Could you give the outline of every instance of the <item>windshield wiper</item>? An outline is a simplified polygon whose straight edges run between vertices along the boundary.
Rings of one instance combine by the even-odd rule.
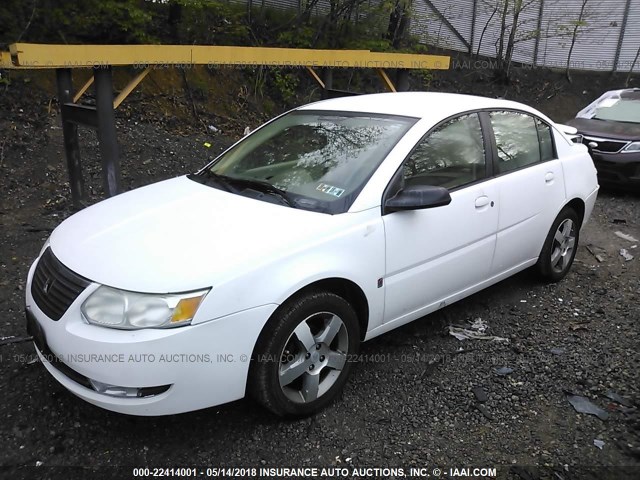
[[[264,193],[278,197],[285,205],[295,208],[295,207],[286,191],[264,181],[253,179],[229,177],[224,177],[225,181],[229,182],[235,186],[239,186],[252,189],[262,193]]]
[[[267,182],[253,179],[231,177],[215,173],[210,170],[203,170],[200,175],[191,174],[186,177],[198,182],[220,188],[228,192],[235,193],[239,193],[241,189],[251,189],[261,193],[265,193],[277,197],[282,204],[294,208],[298,208],[291,200],[287,192]]]
[[[209,170],[204,170],[201,175],[192,174],[187,177],[200,183],[207,184],[219,187],[228,192],[234,193],[234,191],[229,184],[229,178],[222,175],[217,174]]]

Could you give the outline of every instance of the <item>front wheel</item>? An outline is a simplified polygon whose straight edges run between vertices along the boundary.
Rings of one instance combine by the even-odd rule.
[[[572,264],[576,254],[579,238],[580,225],[577,213],[572,208],[568,207],[562,210],[554,222],[545,240],[544,245],[537,263],[537,269],[541,277],[546,280],[552,282],[557,282],[563,279],[567,274]]]
[[[355,311],[346,300],[330,292],[316,292],[304,295],[283,305],[269,321],[262,332],[255,348],[249,375],[249,391],[256,400],[274,413],[281,416],[305,416],[316,412],[326,406],[338,396],[346,381],[352,367],[349,357],[358,352],[360,340],[359,324]]]

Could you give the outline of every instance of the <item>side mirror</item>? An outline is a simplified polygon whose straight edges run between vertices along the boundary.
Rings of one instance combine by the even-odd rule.
[[[577,128],[570,125],[556,124],[556,127],[561,131],[574,143],[578,144],[583,143],[583,135],[579,134]]]
[[[384,213],[388,213],[405,210],[415,210],[439,207],[447,205],[452,201],[448,190],[442,187],[423,185],[415,185],[409,186],[401,190],[394,196],[386,200],[384,207]]]
[[[583,142],[584,138],[582,134],[577,134],[575,135],[570,136],[570,138],[573,143],[580,144],[585,143]]]

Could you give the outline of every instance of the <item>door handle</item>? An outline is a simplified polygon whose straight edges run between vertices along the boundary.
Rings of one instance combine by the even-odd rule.
[[[548,184],[552,183],[554,181],[555,177],[554,173],[552,172],[547,172],[545,176],[545,182]]]
[[[480,196],[482,197],[478,197],[475,201],[475,208],[480,209],[487,206],[490,202],[490,201],[489,197],[485,196]]]

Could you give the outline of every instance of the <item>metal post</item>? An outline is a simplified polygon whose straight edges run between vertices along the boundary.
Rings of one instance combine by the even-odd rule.
[[[405,69],[396,69],[396,88],[398,92],[403,91],[409,91],[409,70]]]
[[[60,105],[64,144],[65,154],[69,176],[69,180],[73,204],[75,208],[81,208],[83,199],[85,201],[84,182],[82,175],[82,171],[77,129],[77,125],[69,121],[66,114],[66,109],[63,107],[65,103],[72,103],[74,95],[73,90],[71,69],[65,68],[56,69],[58,100]]]
[[[328,98],[328,90],[331,90],[333,87],[333,70],[330,68],[323,68],[322,73],[322,80],[324,84],[324,89],[320,98],[324,99]]]
[[[97,130],[101,155],[103,174],[103,185],[106,196],[112,196],[116,195],[121,192],[120,185],[120,165],[115,123],[115,115],[113,105],[114,98],[112,80],[112,71],[110,66],[105,68],[95,68],[94,71],[96,99],[97,119],[98,128]]]

